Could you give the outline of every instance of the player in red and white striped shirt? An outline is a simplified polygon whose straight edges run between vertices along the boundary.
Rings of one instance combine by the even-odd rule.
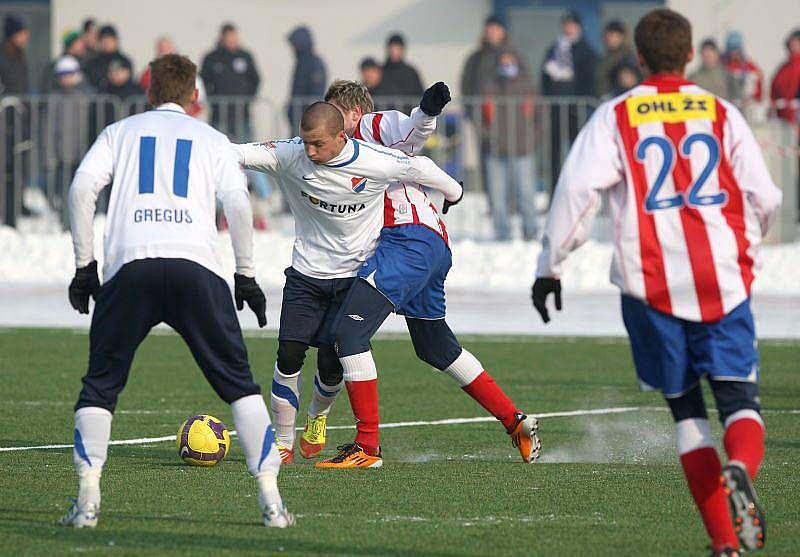
[[[591,221],[600,204],[600,191],[608,190],[615,235],[611,280],[622,290],[622,311],[642,387],[663,391],[677,424],[678,448],[687,479],[717,554],[736,554],[740,540],[747,549],[762,548],[764,541],[763,515],[751,487],[764,453],[764,427],[757,395],[759,367],[750,302],[751,285],[759,265],[759,246],[781,202],[781,193],[771,179],[757,143],[741,114],[728,102],[683,79],[684,67],[693,58],[690,23],[681,15],[662,8],[647,15],[637,24],[636,41],[640,63],[648,76],[642,84],[600,106],[578,137],[561,172],[548,218],[533,291],[534,304],[546,323],[549,319],[545,303],[548,293],[555,293],[556,309],[561,309],[560,277],[563,260],[588,238]],[[701,377],[708,376],[725,431],[724,442],[729,461],[723,470],[712,440],[700,386]]]

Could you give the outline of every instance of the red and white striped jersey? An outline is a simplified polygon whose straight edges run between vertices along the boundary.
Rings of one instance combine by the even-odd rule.
[[[436,117],[427,115],[418,107],[413,109],[410,117],[399,111],[384,111],[365,114],[359,121],[353,134],[354,138],[400,150],[409,155],[416,155],[436,128]],[[449,237],[444,223],[440,218],[436,208],[427,196],[423,185],[405,182],[390,184],[384,199],[384,226],[389,227],[413,224],[419,224],[434,230],[449,246]]]
[[[755,274],[760,265],[759,250],[761,242],[781,202],[782,195],[771,179],[758,144],[740,112],[728,102],[679,77],[658,75],[620,96],[601,105],[575,140],[559,178],[548,217],[536,276],[559,276],[564,258],[588,238],[591,221],[600,204],[600,190],[608,190],[616,240],[610,279],[625,293],[642,300],[659,311],[694,322],[711,322],[720,319],[748,297]]]

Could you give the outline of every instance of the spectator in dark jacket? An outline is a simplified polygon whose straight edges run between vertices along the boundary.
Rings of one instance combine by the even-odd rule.
[[[419,75],[416,69],[405,62],[406,43],[402,35],[395,33],[388,38],[387,45],[387,58],[382,69],[382,75],[381,86],[383,94],[390,97],[410,97],[419,98],[422,94],[424,89]],[[394,108],[407,113],[415,106],[396,106],[401,103],[390,100],[386,109]]]
[[[223,99],[211,100],[211,124],[234,140],[245,141],[252,138],[250,118],[250,104],[258,89],[260,78],[253,59],[249,52],[241,48],[238,32],[234,25],[228,23],[222,26],[216,48],[204,57],[201,67],[201,75],[209,96],[224,96],[229,98]]]
[[[23,94],[28,93],[27,61],[26,52],[30,36],[30,32],[21,20],[11,15],[7,15],[4,22],[4,39],[0,47],[0,94]]]
[[[361,81],[367,88],[370,94],[374,98],[383,96],[383,90],[381,85],[382,79],[382,67],[377,63],[375,59],[371,57],[367,57],[362,60],[360,64]],[[379,111],[377,103],[374,109]]]
[[[45,68],[42,75],[40,86],[40,93],[47,94],[53,91],[58,83],[59,79],[56,69],[56,65],[59,60],[65,56],[69,56],[81,63],[86,53],[85,45],[81,36],[77,31],[73,30],[66,33],[63,38],[63,51],[61,56],[55,59],[49,64]]]
[[[90,60],[86,68],[87,77],[92,86],[99,90],[103,90],[107,85],[107,79],[109,71],[109,66],[114,62],[119,62],[128,68],[132,68],[132,63],[130,59],[119,50],[119,39],[116,29],[110,25],[106,25],[99,30],[99,53]]]
[[[91,18],[88,18],[83,21],[81,38],[85,48],[85,53],[83,59],[79,60],[81,62],[83,69],[87,67],[89,61],[98,54],[98,28],[95,20]]]
[[[533,90],[528,72],[513,49],[501,50],[495,62],[493,83],[486,84],[484,100],[482,107],[483,119],[481,144],[487,168],[487,188],[496,240],[507,240],[511,238],[510,216],[516,212],[521,215],[524,239],[535,238],[537,228],[534,196],[536,175],[534,157],[534,113]]]
[[[497,79],[496,70],[498,57],[501,51],[508,43],[506,28],[498,16],[492,15],[485,22],[484,28],[479,47],[469,55],[462,70],[461,85],[461,92],[467,104],[465,108],[467,116],[473,117],[475,106],[481,102],[479,98],[486,94],[488,89],[494,86]]]
[[[293,30],[287,38],[294,51],[296,60],[292,81],[289,104],[287,108],[288,117],[292,133],[296,133],[299,129],[300,117],[309,103],[302,97],[320,99],[324,96],[327,80],[325,64],[314,52],[313,40],[310,31],[307,27],[302,26]],[[298,96],[302,99],[295,100]]]
[[[133,78],[132,69],[130,65],[121,60],[115,60],[109,65],[103,88],[98,92],[119,99],[119,103],[112,100],[104,101],[104,124],[108,125],[121,118],[143,111],[146,105],[144,90]]]
[[[553,97],[576,96],[596,96],[596,55],[583,36],[580,17],[574,12],[567,12],[562,19],[562,32],[556,41],[548,50],[542,68],[542,95]],[[551,188],[555,187],[562,161],[562,154],[566,154],[568,147],[574,140],[579,130],[578,105],[569,101],[566,106],[566,118],[562,118],[563,106],[557,103],[564,102],[555,97],[550,116],[551,168]]]
[[[24,140],[29,137],[28,119],[20,116],[14,107],[10,106],[4,109],[6,124],[0,131],[6,135],[2,142],[5,146],[5,168],[0,170],[0,186],[5,199],[5,214],[1,215],[3,224],[15,228],[18,210],[17,205],[22,200],[17,196],[26,180],[25,171],[26,163],[18,164],[19,157],[15,156],[15,143],[20,137]],[[26,49],[30,38],[30,33],[22,21],[9,14],[4,20],[3,31],[4,40],[0,46],[0,94],[25,94],[29,92],[28,85]],[[27,210],[23,207],[23,213]]]
[[[606,49],[598,61],[596,76],[597,80],[597,94],[602,97],[614,94],[619,90],[621,83],[628,83],[625,79],[620,80],[617,73],[621,71],[629,72],[634,71],[638,76],[637,81],[641,79],[641,73],[634,50],[628,40],[627,32],[623,23],[618,20],[610,20],[604,28],[603,41]]]

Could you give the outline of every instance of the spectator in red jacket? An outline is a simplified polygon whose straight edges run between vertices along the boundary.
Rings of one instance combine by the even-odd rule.
[[[731,98],[734,102],[749,101],[762,101],[762,90],[763,74],[760,68],[751,60],[746,57],[743,38],[741,32],[733,31],[728,34],[726,41],[725,64],[731,82],[729,87]]]
[[[206,101],[206,94],[204,85],[199,73],[196,78],[196,87],[199,93],[198,98],[189,108],[187,114],[203,119],[203,113],[205,109]],[[156,40],[155,47],[155,60],[167,54],[174,54],[178,52],[170,37],[165,36],[161,36]],[[151,78],[150,66],[148,65],[139,78],[139,84],[142,89],[146,91],[149,89]]]
[[[800,122],[798,118],[798,105],[800,94],[800,28],[793,31],[786,40],[785,45],[788,52],[788,57],[784,64],[779,68],[772,81],[771,88],[771,100],[776,103],[778,117],[788,122],[796,123]]]

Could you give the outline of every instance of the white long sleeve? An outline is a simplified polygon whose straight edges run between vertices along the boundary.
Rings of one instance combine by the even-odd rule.
[[[408,181],[417,183],[438,191],[442,193],[448,201],[456,201],[462,196],[462,186],[455,180],[440,168],[430,159],[424,156],[409,157],[409,164],[404,172],[400,173],[396,176],[390,176],[390,181]]]
[[[78,171],[73,178],[69,191],[68,199],[71,229],[76,268],[83,268],[94,260],[94,239],[93,222],[98,195],[105,185],[101,183],[94,175],[83,171]]]
[[[437,117],[427,115],[418,107],[413,109],[410,116],[396,110],[384,111],[366,114],[361,118],[355,137],[368,142],[382,145],[400,150],[410,155],[418,153],[436,129]]]
[[[239,166],[240,160],[233,156],[224,156],[219,159],[217,171],[217,197],[222,204],[228,224],[237,273],[249,277],[255,277],[253,230],[253,214],[246,179]],[[265,161],[270,157],[262,157]],[[239,152],[234,148],[235,153]]]
[[[750,128],[739,111],[734,107],[728,104],[727,108],[730,131],[729,137],[733,138],[734,143],[731,147],[731,165],[734,176],[747,197],[749,203],[756,215],[760,224],[762,236],[766,234],[774,222],[782,200],[782,192],[775,184],[771,177],[760,148]]]
[[[578,248],[588,239],[594,217],[601,206],[600,191],[611,187],[622,181],[623,171],[620,153],[614,138],[613,114],[605,107],[601,107],[583,128],[572,147],[561,171],[547,218],[536,273],[536,277],[560,277],[562,264],[570,252]]]
[[[255,277],[252,209],[248,193],[241,190],[231,190],[223,193],[219,196],[222,203],[227,222],[233,248],[237,273],[249,277]]]
[[[231,144],[233,149],[236,154],[239,164],[246,169],[267,172],[274,172],[278,169],[279,161],[274,152],[274,142],[267,142],[265,143]]]

